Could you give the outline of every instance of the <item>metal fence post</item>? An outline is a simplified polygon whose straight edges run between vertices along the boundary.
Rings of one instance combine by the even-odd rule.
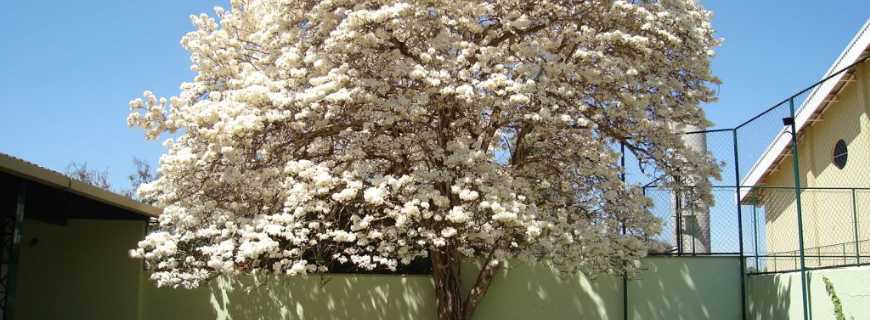
[[[695,205],[689,207],[690,214],[689,217],[693,217],[695,222],[688,225],[689,232],[691,239],[691,256],[696,256],[696,242],[698,235],[699,231],[697,230],[698,222],[697,218],[697,214],[694,209]],[[712,251],[712,248],[708,248],[708,251]]]
[[[789,109],[790,121],[787,123],[790,125],[791,133],[792,157],[793,175],[796,204],[796,208],[798,227],[800,270],[802,291],[803,317],[806,320],[811,320],[810,303],[808,299],[809,295],[809,289],[808,285],[805,261],[803,228],[801,191],[801,181],[800,176],[797,134],[794,101],[794,97],[789,99]]]
[[[823,266],[822,260],[822,256],[821,247],[819,246],[817,247],[818,263],[819,267]]]
[[[757,207],[754,203],[752,207],[753,209],[753,226],[754,248],[754,254],[756,271],[759,272],[761,271],[759,263],[758,241],[757,220]]]
[[[858,222],[857,205],[856,189],[852,187],[851,191],[852,195],[852,200],[853,226],[854,232],[856,260],[856,264],[860,264],[860,240],[858,226],[859,220]]]
[[[743,237],[742,216],[742,212],[740,180],[739,155],[737,129],[733,129],[732,132],[735,175],[737,215],[738,223],[739,256],[739,263],[741,298],[741,311],[742,319],[746,320],[746,306],[745,269],[745,263]]]
[[[14,223],[11,249],[10,253],[6,278],[6,284],[4,302],[3,319],[15,319],[15,314],[17,286],[18,267],[20,252],[20,243],[22,236],[23,223],[26,209],[25,207],[27,199],[28,183],[23,181],[18,186],[15,214],[13,222]]]
[[[683,251],[683,242],[682,225],[683,219],[682,210],[683,212],[682,194],[680,190],[679,183],[674,189],[674,211],[675,223],[674,223],[676,239],[675,244],[677,247],[677,255],[682,257]]]
[[[776,260],[779,260],[779,257],[777,256],[773,256],[773,270],[775,271],[779,271],[779,266],[776,265]]]
[[[629,320],[628,309],[628,282],[627,276],[624,272],[622,279],[623,291],[623,320]],[[621,180],[624,184],[626,180],[625,169],[626,171],[625,162],[625,143],[621,143],[620,148],[621,156],[620,163],[622,170],[620,177]],[[625,235],[627,230],[624,221],[622,227],[622,234]],[[645,197],[645,192],[643,194]],[[645,188],[643,190],[645,191]]]
[[[844,265],[848,263],[846,251],[846,242],[842,243],[842,249],[843,263]]]

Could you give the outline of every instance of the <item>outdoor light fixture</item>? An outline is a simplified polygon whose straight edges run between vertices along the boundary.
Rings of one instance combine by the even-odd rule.
[[[787,126],[795,124],[794,123],[794,118],[792,117],[785,117],[787,118],[782,118],[782,121],[783,125]]]

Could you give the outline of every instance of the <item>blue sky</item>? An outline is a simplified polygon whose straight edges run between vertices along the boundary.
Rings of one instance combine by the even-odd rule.
[[[145,141],[140,131],[126,128],[127,102],[147,89],[164,96],[176,95],[178,84],[192,77],[187,55],[179,44],[181,36],[192,29],[188,20],[189,14],[209,12],[214,5],[223,5],[226,1],[187,0],[138,1],[11,1],[0,12],[0,72],[0,152],[11,154],[61,172],[70,161],[87,162],[91,168],[110,170],[115,187],[127,187],[125,176],[132,171],[131,159],[135,156],[155,164],[163,148],[158,143]],[[726,40],[714,60],[714,71],[725,83],[720,87],[719,102],[706,106],[709,118],[720,127],[732,126],[818,79],[868,17],[870,2],[855,0],[825,1],[793,1],[784,6],[782,1],[719,0],[702,2],[715,13],[714,26]]]

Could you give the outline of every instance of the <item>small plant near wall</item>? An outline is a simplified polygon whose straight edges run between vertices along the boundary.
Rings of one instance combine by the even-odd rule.
[[[844,313],[841,301],[837,295],[834,287],[832,281],[828,278],[823,276],[822,279],[825,285],[825,289],[827,293],[830,296],[834,309],[835,320],[846,320],[846,317]],[[854,317],[849,318],[854,320]]]

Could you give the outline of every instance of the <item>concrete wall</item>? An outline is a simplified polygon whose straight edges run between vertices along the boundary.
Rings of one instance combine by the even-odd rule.
[[[870,65],[866,64],[857,67],[854,82],[847,83],[838,96],[836,101],[829,106],[818,121],[805,130],[798,142],[801,182],[804,187],[870,187],[870,115]],[[852,199],[851,192],[846,190],[807,190],[802,195],[802,208],[804,220],[805,245],[808,249],[841,244],[855,241]],[[797,230],[796,209],[793,190],[766,190],[764,203],[767,219],[767,247],[769,252],[784,252],[797,250]],[[870,191],[857,191],[856,196],[857,200],[859,227],[859,240],[870,240]],[[793,187],[792,156],[786,156],[763,183],[767,186]],[[842,138],[848,144],[848,160],[845,168],[840,169],[833,165],[833,151],[835,143]],[[822,254],[840,254],[841,248],[832,249],[824,248]],[[870,246],[861,249],[870,255]],[[819,267],[831,264],[821,261]]]
[[[544,265],[530,265],[514,263],[497,275],[475,314],[476,319],[622,319],[622,278],[609,276],[589,277],[582,274],[557,276]],[[478,269],[470,265],[465,267],[463,283],[468,287],[472,285]]]
[[[431,277],[425,276],[332,275],[322,277],[314,276],[305,278],[279,277],[270,276],[242,276],[231,278],[218,278],[194,290],[163,288],[155,288],[152,282],[143,278],[143,296],[139,319],[214,319],[218,320],[273,319],[434,319],[434,305],[427,302],[435,300]]]
[[[826,291],[823,277],[827,277],[832,283],[836,293],[841,301],[842,308],[846,319],[870,319],[870,272],[870,266],[810,271],[808,275],[810,287],[810,302],[813,319],[835,319],[834,306],[831,298]],[[772,319],[802,319],[802,301],[800,273],[794,272],[781,274],[749,276],[747,282],[749,319],[765,320]]]
[[[705,319],[741,319],[740,286],[741,277],[738,257],[717,257],[665,257],[649,258],[644,261],[645,270],[638,279],[629,282],[629,311],[630,319],[657,319],[680,320]]]
[[[195,290],[155,288],[143,270],[141,262],[127,257],[127,251],[144,235],[144,222],[83,220],[69,220],[66,226],[27,220],[24,225],[17,297],[18,319],[235,319],[434,319],[435,311],[433,284],[430,276],[358,275],[333,274],[324,276],[288,277],[240,275],[232,278],[217,278]],[[644,259],[643,273],[628,281],[629,319],[740,319],[739,265],[736,257],[659,257]],[[476,314],[476,319],[623,319],[622,278],[603,276],[592,278],[579,274],[558,276],[545,266],[514,263],[498,274]],[[466,286],[473,281],[475,266],[468,264],[463,274]]]
[[[154,288],[149,281],[143,282],[143,296],[140,319],[172,319],[358,319],[363,315],[368,319],[434,319],[434,297],[432,279],[427,276],[399,276],[332,275],[323,277],[294,278],[266,276],[258,277],[243,276],[232,279],[218,279],[196,290]],[[740,319],[739,265],[735,257],[647,258],[644,262],[645,271],[635,279],[629,280],[629,319]],[[477,311],[474,319],[623,319],[622,279],[618,277],[557,276],[542,265],[513,264],[508,271],[499,274]],[[473,269],[464,273],[466,283],[472,283]]]
[[[127,252],[144,234],[145,221],[69,220],[67,225],[55,225],[26,219],[23,225],[16,297],[15,319],[135,319],[138,315],[140,278],[143,271],[141,262],[129,258]]]

